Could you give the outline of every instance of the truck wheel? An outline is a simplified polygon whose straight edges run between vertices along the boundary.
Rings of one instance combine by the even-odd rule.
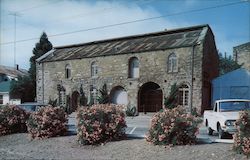
[[[209,135],[213,135],[213,130],[209,127],[207,127],[207,134]]]
[[[221,128],[220,124],[218,127],[219,140],[220,139],[224,139],[226,134]]]

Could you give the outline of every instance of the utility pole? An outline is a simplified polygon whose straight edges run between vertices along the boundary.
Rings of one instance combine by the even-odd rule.
[[[20,18],[20,14],[17,12],[12,12],[14,13],[10,13],[9,15],[14,16],[14,68],[16,68],[16,17],[19,16]]]

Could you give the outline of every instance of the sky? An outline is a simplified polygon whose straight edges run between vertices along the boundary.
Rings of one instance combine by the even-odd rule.
[[[222,53],[232,54],[233,47],[250,41],[250,0],[107,0],[103,1],[95,0],[0,0],[0,65],[13,66],[15,61],[21,68],[28,69],[30,66],[29,59],[32,55],[32,51],[41,36],[42,32],[46,32],[53,46],[58,46],[74,44],[124,36],[153,32],[204,24],[210,25],[215,37],[217,49]]]

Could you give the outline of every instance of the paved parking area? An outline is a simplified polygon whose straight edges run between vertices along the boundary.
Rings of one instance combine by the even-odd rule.
[[[130,137],[144,138],[148,130],[150,125],[150,121],[153,114],[149,113],[151,114],[140,114],[139,116],[133,117],[126,117],[127,128],[126,129],[126,134]],[[232,143],[232,137],[231,139],[223,140],[219,140],[218,138],[218,134],[216,133],[212,134],[214,135],[212,136],[207,135],[206,128],[207,127],[201,126],[199,130],[199,133],[197,137],[200,139],[206,140],[206,139],[211,142],[217,142]],[[76,128],[75,123],[76,125],[75,113],[74,113],[69,116],[69,120],[68,124],[69,128],[69,134],[72,135],[76,134]]]

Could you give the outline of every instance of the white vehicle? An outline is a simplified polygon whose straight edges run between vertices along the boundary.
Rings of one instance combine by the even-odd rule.
[[[205,111],[204,114],[204,123],[207,128],[207,131],[208,135],[212,135],[213,131],[217,131],[220,139],[224,138],[227,134],[232,134],[236,132],[236,129],[234,125],[236,120],[239,118],[239,111],[250,109],[250,100],[238,99],[228,99],[226,100],[219,100],[215,101],[214,106],[212,111]]]

